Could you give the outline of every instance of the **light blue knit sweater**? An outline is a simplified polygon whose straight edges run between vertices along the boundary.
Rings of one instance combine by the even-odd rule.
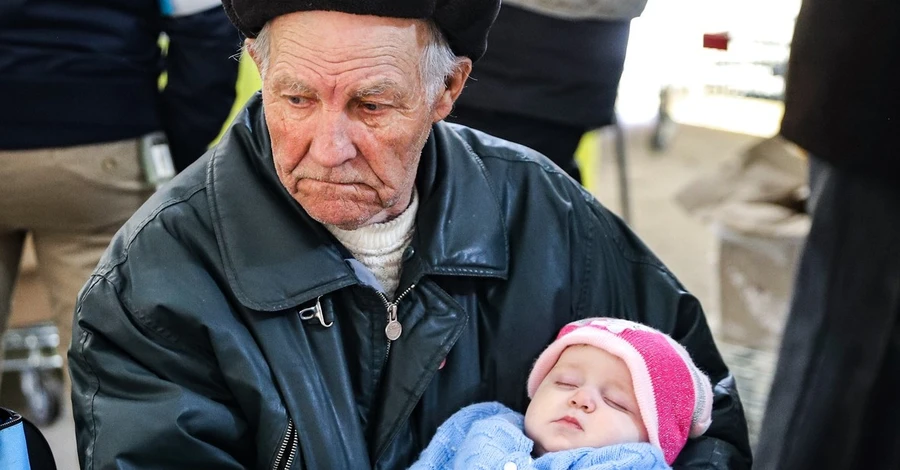
[[[529,470],[670,470],[661,451],[648,443],[625,444],[594,448],[582,448],[565,451],[548,453],[536,459],[531,458],[534,442],[524,435],[524,417],[499,403],[490,402],[471,405],[460,410],[439,427],[434,437],[410,470],[502,470],[506,469]]]

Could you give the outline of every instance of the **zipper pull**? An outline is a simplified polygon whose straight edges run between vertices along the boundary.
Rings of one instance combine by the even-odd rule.
[[[397,340],[402,335],[402,326],[398,319],[397,311],[398,307],[396,302],[395,302],[388,305],[387,309],[388,317],[388,322],[385,328],[385,334],[388,340],[393,341]]]
[[[392,302],[389,302],[386,296],[380,292],[377,293],[382,299],[387,310],[387,324],[385,328],[385,335],[389,341],[395,341],[401,336],[403,328],[398,319],[398,304],[416,285],[412,284]]]

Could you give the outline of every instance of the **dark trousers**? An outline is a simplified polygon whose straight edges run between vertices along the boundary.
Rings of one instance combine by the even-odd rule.
[[[801,258],[791,308],[755,457],[756,468],[767,470],[842,469],[900,469],[900,297],[900,188],[867,178],[838,171],[826,163],[811,158],[812,227]]]
[[[559,123],[547,120],[515,114],[486,110],[458,105],[446,120],[480,130],[497,137],[526,146],[546,156],[577,181],[581,182],[581,175],[574,156],[582,136],[590,129],[583,127]]]

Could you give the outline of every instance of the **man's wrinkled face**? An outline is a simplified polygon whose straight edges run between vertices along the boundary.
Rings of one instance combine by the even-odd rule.
[[[648,442],[648,437],[636,399],[630,373],[624,361],[606,351],[588,345],[577,345],[566,348],[555,365],[538,387],[525,415],[525,432],[535,443],[535,453],[540,454],[583,447],[600,447],[616,444]]]
[[[271,138],[276,171],[282,183],[297,202],[317,221],[349,229],[389,220],[403,212],[409,204],[420,155],[432,123],[446,116],[426,95],[419,68],[428,28],[420,21],[314,11],[293,13],[276,18],[270,25],[269,59],[263,78],[262,94],[266,119]]]

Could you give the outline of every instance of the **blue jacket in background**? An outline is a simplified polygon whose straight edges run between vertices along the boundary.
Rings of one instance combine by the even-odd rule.
[[[434,437],[410,470],[436,470],[440,469],[473,470],[503,469],[534,470],[664,470],[669,468],[661,451],[648,443],[623,444],[596,448],[581,448],[558,452],[547,453],[535,460],[531,456],[534,443],[524,433],[524,416],[496,402],[473,404],[457,412],[439,427]]]
[[[177,168],[182,169],[201,155],[219,132],[234,102],[238,63],[232,56],[239,50],[241,39],[217,0],[108,0],[91,2],[67,0],[1,0],[0,8],[0,150],[34,149],[103,143],[138,137],[157,130],[165,130]],[[169,37],[168,53],[163,55],[158,43],[161,32]],[[159,90],[158,79],[162,71],[168,72],[168,83],[163,92]]]

